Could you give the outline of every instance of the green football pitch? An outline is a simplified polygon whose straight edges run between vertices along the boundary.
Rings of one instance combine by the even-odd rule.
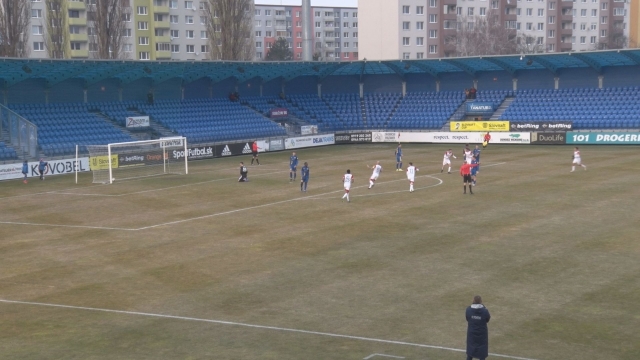
[[[479,293],[493,316],[489,325],[491,358],[518,359],[637,359],[640,355],[640,284],[639,197],[640,158],[637,147],[583,146],[581,152],[588,169],[570,173],[572,146],[491,145],[482,152],[482,163],[474,195],[464,195],[459,170],[462,146],[404,144],[404,168],[411,161],[417,166],[416,191],[411,194],[404,172],[395,171],[394,144],[361,144],[298,150],[299,160],[308,162],[312,173],[307,193],[300,192],[299,181],[289,182],[288,152],[260,154],[261,166],[249,166],[249,183],[237,183],[239,161],[250,162],[250,156],[190,162],[189,175],[173,175],[93,185],[89,173],[80,174],[78,186],[71,175],[42,180],[0,182],[0,359],[464,359],[466,331],[465,309]],[[350,203],[342,202],[342,175],[350,168],[355,177]],[[371,165],[378,159],[384,169],[374,188],[367,189]],[[454,154],[452,174],[440,173],[443,154],[451,146]]]

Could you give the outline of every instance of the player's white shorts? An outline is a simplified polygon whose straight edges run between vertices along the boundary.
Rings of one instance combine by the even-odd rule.
[[[468,158],[464,161],[468,164],[472,164],[473,158],[471,157]]]
[[[415,176],[413,175],[407,175],[407,179],[411,182],[414,182]]]
[[[375,180],[374,181],[378,179],[379,175],[380,174],[372,174],[370,178],[371,180]]]
[[[449,159],[444,159],[443,162],[443,166],[446,165],[451,165],[451,160]]]
[[[581,165],[581,158],[579,157],[573,159],[573,164],[580,165]]]
[[[344,189],[346,190],[350,190],[351,184],[352,183],[344,183]]]

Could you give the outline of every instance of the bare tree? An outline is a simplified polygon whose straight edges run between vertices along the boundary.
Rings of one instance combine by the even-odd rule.
[[[517,49],[516,44],[516,34],[514,29],[508,29],[504,24],[500,22],[498,15],[492,12],[488,12],[486,16],[459,17],[457,21],[458,25],[456,36],[448,38],[446,44],[455,44],[456,48],[456,52],[458,56],[503,55],[516,53]]]
[[[517,36],[516,41],[516,52],[519,54],[530,54],[543,53],[545,52],[545,48],[543,43],[539,43],[536,37],[522,33]]]
[[[0,0],[0,56],[5,57],[13,57],[20,58],[29,56],[28,38],[31,15],[31,1]]]
[[[50,58],[55,59],[62,59],[69,58],[69,32],[67,18],[67,0],[45,0],[46,10],[46,26],[45,47]]]
[[[94,50],[90,53],[91,57],[99,59],[123,59],[127,57],[124,51],[125,37],[127,31],[125,18],[131,16],[131,9],[128,5],[128,1],[118,0],[95,0],[95,5],[91,5],[92,14],[93,26],[93,34],[89,35],[90,46]]]
[[[253,26],[254,0],[209,0],[201,10],[207,21],[207,31],[208,31],[210,55],[211,59],[226,60],[241,60],[248,61],[254,59],[255,51],[252,33]]]
[[[622,49],[627,47],[630,43],[628,37],[624,35],[623,29],[614,27],[607,30],[607,36],[603,38],[599,37],[600,40],[593,46],[594,50]]]

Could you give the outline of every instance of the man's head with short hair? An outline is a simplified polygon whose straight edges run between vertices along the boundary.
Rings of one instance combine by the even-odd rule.
[[[408,165],[413,166],[413,163],[411,162],[408,163],[410,164]]]
[[[293,152],[292,155],[295,156],[296,154],[296,152]]]
[[[304,166],[308,166],[308,163],[306,162],[304,162]]]
[[[350,169],[347,169],[346,173],[349,174],[350,174]]]
[[[240,162],[240,165],[244,165],[244,163],[242,162]]]
[[[473,299],[473,304],[482,304],[482,299],[480,295],[475,295]]]

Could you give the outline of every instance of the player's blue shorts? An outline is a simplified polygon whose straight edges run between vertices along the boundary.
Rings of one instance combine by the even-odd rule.
[[[306,177],[302,177],[301,180],[303,182],[308,182],[308,179],[310,178]]]
[[[396,156],[396,162],[401,162],[402,161],[402,157],[400,156]]]
[[[474,176],[476,175],[478,167],[473,167],[470,172],[471,172],[471,175]]]
[[[293,172],[297,171],[297,166],[295,166],[291,165],[290,167],[290,171],[295,171]]]

